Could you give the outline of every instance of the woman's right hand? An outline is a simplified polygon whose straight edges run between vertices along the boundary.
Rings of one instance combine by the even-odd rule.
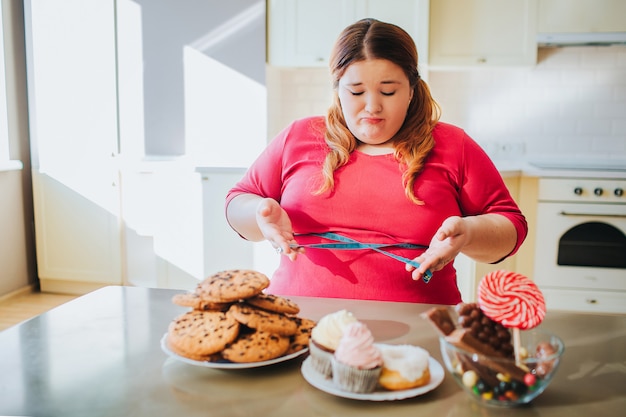
[[[297,254],[303,252],[303,248],[294,249],[289,245],[297,243],[294,238],[293,230],[291,221],[287,213],[276,200],[269,198],[264,198],[257,204],[256,215],[256,219],[258,227],[266,240],[270,242],[272,246],[287,256],[292,260],[296,260]]]

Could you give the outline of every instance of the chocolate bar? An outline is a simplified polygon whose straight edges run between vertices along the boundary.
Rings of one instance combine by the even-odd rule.
[[[442,336],[446,336],[453,332],[456,326],[450,315],[448,307],[434,307],[425,312],[421,316],[431,321],[436,329]]]
[[[498,357],[502,354],[489,345],[483,343],[472,335],[469,329],[456,329],[446,336],[445,340],[452,345],[465,351],[472,353],[481,355],[480,361],[479,365],[485,366],[496,372],[501,373],[519,381],[523,381],[526,372],[511,362],[492,360],[486,357]]]

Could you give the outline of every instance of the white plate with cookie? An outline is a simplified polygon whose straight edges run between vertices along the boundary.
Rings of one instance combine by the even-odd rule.
[[[170,349],[167,344],[168,333],[165,333],[161,340],[161,348],[166,354],[173,358],[188,364],[209,368],[220,369],[247,369],[268,366],[288,361],[296,358],[308,352],[308,348],[305,348],[293,353],[284,355],[270,360],[255,362],[237,363],[224,360],[216,361],[202,361],[196,360],[179,355],[172,351]]]
[[[442,382],[444,378],[444,370],[440,363],[431,357],[429,360],[429,368],[431,376],[429,383],[423,386],[411,389],[394,391],[378,389],[370,393],[358,393],[346,391],[339,388],[333,383],[332,378],[324,376],[313,368],[310,358],[305,359],[301,367],[301,372],[305,380],[314,387],[324,392],[340,397],[351,399],[373,401],[389,401],[407,399],[425,394],[437,388]]]

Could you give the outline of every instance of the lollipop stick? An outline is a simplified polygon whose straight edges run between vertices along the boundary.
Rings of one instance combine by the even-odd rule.
[[[520,351],[521,349],[520,332],[519,328],[514,328],[513,331],[514,346],[514,350],[516,365],[520,365],[521,364]]]

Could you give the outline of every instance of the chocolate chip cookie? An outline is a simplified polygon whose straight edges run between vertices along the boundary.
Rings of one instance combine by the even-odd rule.
[[[265,275],[257,271],[251,270],[225,270],[217,273],[207,278],[197,285],[195,292],[198,296],[207,301],[222,303],[232,302],[252,297],[260,293],[269,286],[269,278]]]
[[[214,302],[206,300],[201,297],[195,293],[183,293],[179,294],[175,294],[172,298],[172,302],[177,305],[185,307],[190,307],[196,310],[211,311],[227,311],[232,303],[226,303]]]
[[[177,317],[169,324],[168,331],[167,344],[174,353],[195,360],[211,360],[214,355],[222,350],[228,345],[237,339],[239,333],[240,323],[230,315],[224,312],[192,310]]]
[[[288,316],[264,310],[245,303],[232,304],[227,313],[240,323],[259,331],[263,331],[285,336],[289,336],[293,335],[297,332],[298,326],[295,321],[291,320]]]
[[[308,347],[311,332],[316,323],[315,321],[310,319],[298,317],[292,317],[291,319],[296,323],[298,327],[296,333],[290,337],[290,344],[289,348],[285,354],[289,354],[297,352]]]
[[[286,352],[289,347],[289,337],[283,336],[262,331],[254,331],[254,332],[241,335],[235,342],[222,351],[222,357],[233,362],[241,363],[258,362],[269,360],[282,356]]]
[[[245,300],[248,303],[259,308],[273,312],[285,314],[297,314],[300,310],[298,305],[294,302],[286,298],[277,295],[264,293],[261,293]]]

